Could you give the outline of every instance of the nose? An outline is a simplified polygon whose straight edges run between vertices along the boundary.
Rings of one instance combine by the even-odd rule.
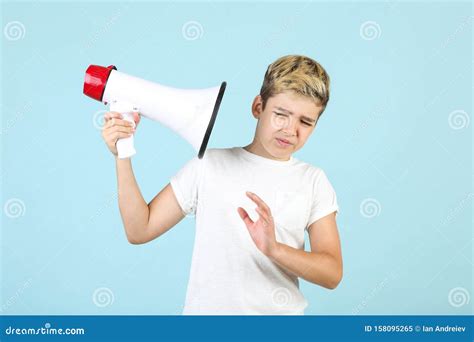
[[[283,129],[283,132],[287,134],[292,136],[296,134],[296,120],[294,120],[292,116],[289,116],[289,119]]]

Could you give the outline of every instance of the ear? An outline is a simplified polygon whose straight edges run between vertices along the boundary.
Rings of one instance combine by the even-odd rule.
[[[262,99],[260,95],[258,95],[254,98],[251,109],[253,116],[258,120],[262,111],[263,105]]]

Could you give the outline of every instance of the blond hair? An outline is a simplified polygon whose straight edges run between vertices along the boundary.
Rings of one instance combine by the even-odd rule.
[[[260,93],[263,104],[263,111],[269,98],[285,91],[292,91],[300,95],[311,98],[318,106],[323,106],[319,117],[326,107],[329,100],[330,79],[324,68],[317,62],[309,57],[298,55],[288,55],[279,58],[267,67]]]

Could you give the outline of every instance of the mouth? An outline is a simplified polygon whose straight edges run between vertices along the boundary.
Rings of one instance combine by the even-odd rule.
[[[286,147],[287,146],[292,145],[288,140],[284,139],[276,138],[277,142],[282,146]]]

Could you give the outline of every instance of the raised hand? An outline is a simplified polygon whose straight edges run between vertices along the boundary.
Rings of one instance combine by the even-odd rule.
[[[273,219],[270,208],[268,206],[259,196],[250,192],[246,192],[246,195],[257,204],[256,210],[259,215],[258,221],[252,221],[245,209],[238,207],[238,213],[245,224],[251,237],[259,250],[268,257],[277,249],[277,243],[275,235],[275,228]]]

